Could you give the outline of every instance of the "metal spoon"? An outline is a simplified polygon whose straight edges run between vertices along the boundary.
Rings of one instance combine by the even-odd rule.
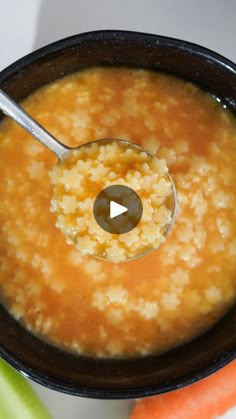
[[[4,92],[0,88],[0,110],[7,116],[11,118],[19,125],[27,131],[41,143],[49,149],[57,156],[59,160],[62,160],[68,153],[80,148],[85,147],[89,144],[91,144],[91,142],[83,144],[75,148],[71,148],[63,144],[59,141],[37,122],[19,105]],[[177,211],[177,194],[174,182],[170,174],[167,174],[172,184],[172,188],[171,207],[172,217],[171,222],[165,232],[165,236],[168,235],[174,223]],[[111,141],[117,141],[128,144],[132,147],[138,148],[141,152],[143,151],[150,155],[153,157],[155,157],[149,153],[141,147],[135,144],[125,140],[116,139]],[[111,140],[106,139],[102,140],[95,140],[95,142],[104,143],[110,142]]]

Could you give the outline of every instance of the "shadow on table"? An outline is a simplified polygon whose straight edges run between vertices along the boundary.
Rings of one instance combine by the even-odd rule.
[[[157,20],[159,6],[157,0],[150,0],[146,2],[142,0],[83,0],[41,0],[38,16],[36,34],[34,44],[34,50],[42,46],[62,38],[75,34],[93,30],[104,29],[125,29],[143,31],[155,32],[157,25]]]
[[[48,389],[33,382],[30,383],[34,388],[55,419],[95,419],[129,419],[130,414],[134,401],[132,400],[113,400],[115,401],[89,399],[68,395],[51,390]]]
[[[123,29],[162,34],[199,43],[215,50],[235,60],[235,53],[232,44],[235,37],[235,22],[236,0],[229,0],[224,2],[220,0],[204,0],[204,2],[193,0],[146,0],[41,0],[39,8],[35,40],[33,45],[34,49],[71,35],[93,30],[104,29]]]

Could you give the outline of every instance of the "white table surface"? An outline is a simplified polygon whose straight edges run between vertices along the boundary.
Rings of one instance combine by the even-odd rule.
[[[96,29],[122,29],[142,31],[175,37],[201,44],[218,52],[236,62],[236,50],[235,46],[236,34],[236,0],[80,0],[0,0],[0,70],[32,50],[64,37],[74,34]],[[127,419],[132,405],[132,401],[104,401],[84,399],[55,392],[33,383],[35,389],[52,414],[54,419]],[[227,419],[236,419],[236,408],[226,415]]]

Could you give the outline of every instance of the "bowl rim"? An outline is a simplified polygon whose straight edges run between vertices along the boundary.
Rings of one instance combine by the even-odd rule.
[[[41,47],[27,54],[15,61],[4,69],[0,71],[0,84],[7,78],[13,75],[24,68],[49,55],[70,47],[77,46],[80,44],[85,42],[121,40],[130,41],[142,40],[143,42],[147,42],[155,39],[156,43],[169,47],[176,47],[180,50],[184,50],[195,53],[198,55],[211,60],[218,64],[227,68],[227,70],[232,71],[236,76],[236,63],[216,52],[210,49],[195,43],[176,38],[155,34],[151,34],[143,32],[133,31],[105,29],[106,30],[98,30],[85,32],[77,34],[64,38],[58,40]]]
[[[46,387],[55,390],[65,393],[89,398],[106,399],[130,399],[151,396],[179,389],[202,379],[212,374],[232,361],[236,358],[236,349],[230,352],[225,353],[216,358],[212,363],[191,373],[172,380],[165,384],[149,385],[127,389],[114,389],[90,387],[82,387],[60,381],[54,378],[42,374],[38,370],[27,365],[19,358],[12,354],[0,343],[0,357],[1,357],[25,376]],[[78,45],[85,42],[121,40],[130,41],[135,41],[140,40],[144,43],[155,40],[155,42],[164,46],[181,50],[185,50],[189,53],[193,53],[226,68],[236,76],[236,64],[230,60],[208,48],[191,42],[166,36],[141,32],[111,29],[85,32],[64,38],[44,46],[26,55],[12,63],[0,72],[0,85],[7,79],[11,77],[28,66],[47,56]]]
[[[99,388],[83,386],[78,386],[60,381],[40,373],[39,371],[26,365],[18,358],[5,349],[0,344],[0,358],[4,359],[10,365],[21,373],[22,375],[47,388],[53,390],[66,394],[94,399],[113,400],[124,400],[148,397],[166,393],[183,388],[210,376],[236,359],[236,350],[218,357],[214,361],[214,362],[205,367],[195,371],[190,374],[184,375],[177,379],[174,379],[164,384],[149,385],[126,389]]]

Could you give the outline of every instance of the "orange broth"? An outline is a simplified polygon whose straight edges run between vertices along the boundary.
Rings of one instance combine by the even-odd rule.
[[[0,126],[1,165],[0,202],[0,288],[2,300],[9,312],[29,330],[52,343],[71,351],[100,357],[131,356],[159,353],[187,342],[212,326],[236,301],[236,124],[234,116],[208,94],[191,84],[171,76],[144,70],[133,70],[125,68],[94,68],[66,77],[40,89],[23,102],[24,108],[59,140],[72,147],[95,139],[122,138],[138,144],[166,161],[178,191],[179,211],[172,232],[160,248],[142,258],[125,263],[115,264],[80,254],[66,242],[64,235],[55,227],[56,217],[49,210],[52,191],[48,173],[56,162],[56,157],[12,121],[5,119]]]

